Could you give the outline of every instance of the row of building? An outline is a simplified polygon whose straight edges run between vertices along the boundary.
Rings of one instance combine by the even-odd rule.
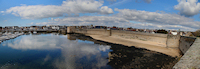
[[[19,30],[23,30],[21,31],[26,30],[56,30],[63,29],[67,29],[67,26],[51,25],[46,25],[48,26],[36,26],[24,27],[12,26],[0,27],[0,31],[3,30],[17,30],[15,31]]]
[[[98,26],[88,25],[86,26],[75,26],[75,28],[80,29],[102,29],[113,30],[117,30],[132,31],[138,32],[153,33],[159,33],[170,34],[177,35],[177,34],[185,36],[183,35],[185,35],[190,32],[179,31],[173,30],[154,29],[139,29],[130,27],[128,28],[118,27],[114,26],[112,27],[102,26]],[[0,27],[0,31],[4,30],[2,31],[10,30],[14,31],[17,30],[15,31],[19,30],[23,31],[24,30],[54,30],[67,29],[68,26],[63,25],[65,26],[53,25],[48,25],[44,26],[36,26],[24,27],[12,26]]]
[[[193,34],[195,32],[185,31],[175,30],[171,30],[157,29],[139,29],[130,27],[128,28],[120,27],[112,26],[114,27],[101,26],[97,26],[89,25],[87,26],[75,26],[75,28],[82,29],[100,29],[115,30],[119,30],[130,31],[139,32],[150,33],[154,34],[155,33],[170,34],[174,35],[189,36],[197,36]]]

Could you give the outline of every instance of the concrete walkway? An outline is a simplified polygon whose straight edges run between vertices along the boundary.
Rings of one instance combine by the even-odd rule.
[[[178,69],[200,69],[200,38],[197,38],[193,44],[184,55],[185,56],[181,57],[180,61],[178,63],[177,62],[173,68]]]
[[[112,43],[121,44],[127,46],[134,46],[140,48],[144,48],[150,50],[155,51],[169,55],[173,57],[180,56],[179,51],[179,50],[169,48],[165,48],[167,47],[163,44],[149,41],[146,41],[134,39],[128,39],[120,37],[112,36],[95,35],[88,35],[97,40],[100,40]]]

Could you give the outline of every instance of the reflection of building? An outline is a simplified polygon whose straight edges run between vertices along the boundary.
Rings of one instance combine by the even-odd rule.
[[[76,37],[70,34],[67,34],[67,38],[70,40],[76,40]]]

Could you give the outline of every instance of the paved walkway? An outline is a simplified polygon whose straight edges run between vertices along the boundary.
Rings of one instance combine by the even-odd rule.
[[[180,56],[179,54],[179,50],[168,48],[166,48],[166,46],[162,44],[154,42],[149,41],[145,41],[136,39],[128,39],[120,37],[112,36],[95,35],[88,35],[95,39],[104,41],[112,43],[121,44],[127,46],[134,46],[140,48],[144,48],[150,50],[155,51],[169,55],[173,57]]]
[[[197,38],[193,44],[184,55],[185,56],[181,57],[180,61],[178,63],[177,62],[173,68],[178,69],[200,69],[200,38]]]

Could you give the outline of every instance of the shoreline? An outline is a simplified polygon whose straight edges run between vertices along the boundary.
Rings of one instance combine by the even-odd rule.
[[[147,49],[153,51],[159,52],[173,57],[179,57],[181,56],[179,52],[181,52],[177,49],[168,48],[164,47],[164,45],[160,43],[158,43],[147,41],[140,40],[134,39],[128,39],[116,36],[110,36],[98,35],[94,35],[86,34],[86,36],[89,36],[96,40],[100,40],[103,41],[117,44],[121,44],[125,46],[131,47],[135,46],[134,47],[138,48],[142,48]]]

